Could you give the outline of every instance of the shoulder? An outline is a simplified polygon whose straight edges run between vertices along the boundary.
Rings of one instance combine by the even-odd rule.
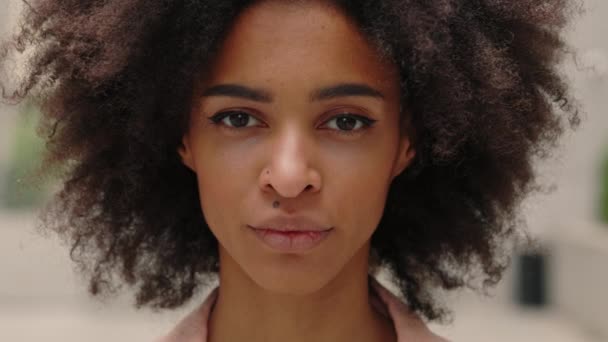
[[[210,313],[218,294],[218,287],[216,286],[207,296],[201,305],[185,317],[166,335],[152,342],[207,342],[207,323]]]
[[[411,340],[423,342],[450,342],[450,341],[438,335],[437,335],[430,331],[428,331],[419,336],[415,335],[414,334],[412,338],[409,339]]]
[[[421,318],[409,309],[409,307],[400,299],[371,276],[370,282],[375,292],[383,303],[386,311],[393,323],[398,338],[398,342],[407,341],[430,342],[448,342],[450,341],[432,332]]]
[[[423,342],[450,342],[449,340],[432,332],[422,319],[417,316],[409,315],[405,316],[393,316],[393,321],[398,338],[398,342],[412,341]]]

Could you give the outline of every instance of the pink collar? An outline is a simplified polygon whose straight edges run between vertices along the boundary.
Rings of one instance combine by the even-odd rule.
[[[424,342],[445,342],[448,341],[432,333],[420,318],[407,307],[405,303],[388,290],[373,277],[369,277],[371,288],[376,291],[371,291],[370,301],[375,308],[393,321],[397,337],[397,342],[407,342],[411,341]],[[218,294],[219,286],[216,286],[208,295],[202,304],[178,323],[176,327],[167,335],[155,342],[207,342],[207,325],[202,323],[208,321],[209,316]]]

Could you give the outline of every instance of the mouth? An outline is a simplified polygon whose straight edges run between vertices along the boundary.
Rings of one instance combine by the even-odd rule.
[[[267,246],[276,251],[284,253],[295,253],[307,251],[317,246],[327,238],[329,234],[333,231],[333,227],[328,229],[320,230],[305,230],[271,229],[257,228],[250,226],[247,227],[254,233],[257,238]]]

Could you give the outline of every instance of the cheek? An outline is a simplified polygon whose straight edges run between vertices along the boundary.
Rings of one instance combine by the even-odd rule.
[[[225,148],[216,148],[210,149],[202,148],[197,151],[196,167],[201,206],[206,219],[210,227],[214,232],[218,233],[217,228],[233,226],[238,221],[239,215],[243,210],[242,202],[249,191],[255,183],[255,177],[249,177],[252,171],[247,169],[244,165],[251,165],[249,159],[252,154],[244,153],[239,150],[229,150]]]
[[[390,178],[394,157],[394,149],[387,147],[393,145],[383,145],[387,148],[375,148],[353,154],[342,154],[340,158],[334,159],[335,166],[327,170],[332,173],[327,175],[331,180],[328,184],[328,191],[336,209],[335,211],[336,219],[340,221],[344,227],[355,227],[353,233],[369,235],[375,230],[383,212],[387,194],[391,179]]]
[[[347,227],[352,226],[367,230],[373,231],[376,227],[382,214],[388,189],[387,180],[388,177],[364,168],[356,172],[341,178],[336,188],[340,192],[335,195],[340,198],[335,202],[338,203],[338,216],[341,220],[345,220]]]

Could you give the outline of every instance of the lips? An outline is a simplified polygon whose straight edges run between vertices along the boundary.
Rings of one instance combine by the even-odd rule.
[[[270,230],[284,232],[321,232],[330,230],[332,227],[321,220],[316,218],[303,216],[295,217],[277,216],[262,220],[250,226],[251,228],[261,230]]]
[[[252,228],[251,230],[255,233],[256,237],[267,246],[276,251],[283,253],[301,253],[312,249],[323,241],[334,229],[330,229],[322,231],[282,231],[266,229],[258,229]]]
[[[330,224],[325,224],[321,219],[305,216],[294,217],[276,216],[267,219],[261,220],[253,225],[249,225],[255,236],[267,246],[276,251],[283,253],[300,253],[311,249],[320,244],[333,230]]]

